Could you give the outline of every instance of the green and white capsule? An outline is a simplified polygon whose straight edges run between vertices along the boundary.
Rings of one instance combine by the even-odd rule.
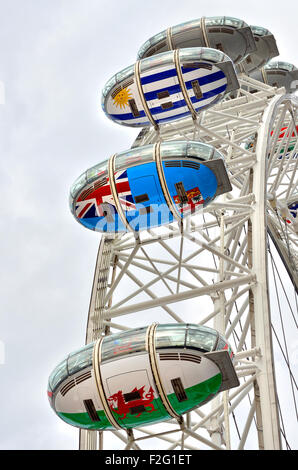
[[[49,379],[48,394],[51,406],[60,418],[69,424],[77,427],[91,430],[133,428],[146,424],[150,424],[174,418],[180,420],[183,414],[206,403],[220,392],[240,385],[232,363],[233,353],[227,341],[216,330],[193,324],[153,324],[148,327],[134,329],[126,332],[103,337],[71,354],[55,368]]]

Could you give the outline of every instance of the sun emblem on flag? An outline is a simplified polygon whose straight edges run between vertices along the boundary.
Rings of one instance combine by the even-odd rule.
[[[125,107],[128,103],[128,100],[133,97],[132,96],[129,88],[123,88],[118,92],[114,98],[114,104],[118,107],[119,105],[121,109]]]

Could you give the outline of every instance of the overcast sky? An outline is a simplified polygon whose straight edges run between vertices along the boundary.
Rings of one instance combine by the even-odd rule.
[[[249,24],[266,27],[276,36],[281,58],[297,65],[297,1],[287,2],[287,13],[283,13],[280,1],[261,2],[257,0],[246,2],[234,1],[162,0],[114,2],[99,0],[0,0],[0,130],[1,236],[0,253],[1,257],[0,388],[0,449],[76,449],[78,445],[78,432],[58,419],[49,406],[46,393],[48,375],[56,364],[69,352],[84,344],[86,321],[96,256],[100,236],[80,226],[73,218],[68,207],[69,186],[83,171],[114,153],[129,148],[138,131],[114,124],[105,117],[100,106],[101,91],[106,81],[114,74],[135,62],[137,51],[146,39],[169,26],[204,16],[226,15],[241,18]]]

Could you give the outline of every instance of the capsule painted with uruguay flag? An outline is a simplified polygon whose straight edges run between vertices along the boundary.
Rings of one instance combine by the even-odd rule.
[[[214,329],[194,324],[166,324],[160,325],[155,323],[147,327],[143,327],[103,337],[68,355],[51,373],[48,384],[48,398],[55,413],[66,423],[80,428],[92,430],[104,430],[127,429],[174,419],[180,422],[182,415],[205,404],[222,391],[238,386],[239,382],[233,364],[233,352],[226,339]]]
[[[199,113],[220,101],[228,92],[237,90],[239,86],[233,63],[227,55],[220,51],[208,48],[188,48],[163,53],[138,61],[112,77],[105,85],[102,94],[102,107],[107,117],[117,123],[128,126],[141,127],[152,125],[156,128],[164,123],[191,116],[195,119]]]

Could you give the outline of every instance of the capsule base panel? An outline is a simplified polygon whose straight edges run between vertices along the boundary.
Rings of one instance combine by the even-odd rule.
[[[120,425],[124,428],[135,428],[143,425],[152,424],[167,420],[171,418],[164,409],[163,405],[160,398],[155,398],[149,403],[150,398],[146,398],[141,402],[133,407],[129,408],[123,405],[123,392],[119,391],[118,396],[120,402],[113,413]],[[185,390],[187,397],[187,403],[179,402],[175,393],[169,394],[168,399],[175,411],[179,414],[184,413],[198,407],[201,402],[205,403],[215,396],[221,384],[221,373],[201,383],[191,387]],[[93,423],[87,413],[67,413],[59,412],[57,413],[61,419],[71,425],[85,429],[92,430],[113,430],[113,429],[102,410],[96,412],[101,421]]]

